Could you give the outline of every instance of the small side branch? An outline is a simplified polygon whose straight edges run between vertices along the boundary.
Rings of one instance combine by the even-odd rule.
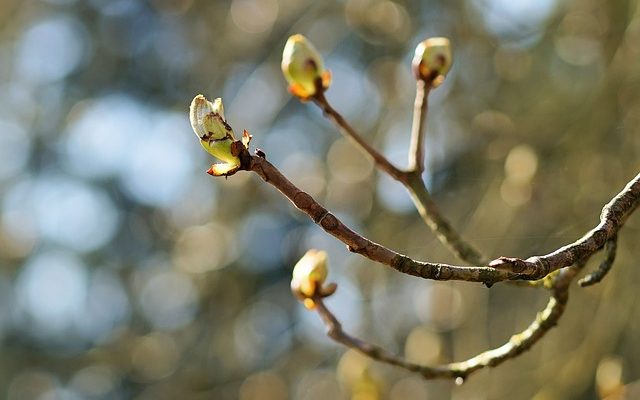
[[[486,367],[494,367],[509,359],[514,358],[529,349],[557,324],[565,309],[568,299],[568,286],[581,267],[577,266],[563,269],[554,279],[551,297],[545,308],[537,314],[535,320],[523,331],[514,335],[503,345],[497,348],[486,351],[464,361],[434,366],[421,365],[411,362],[400,356],[391,353],[380,347],[350,335],[343,330],[342,326],[333,313],[329,310],[320,296],[314,297],[315,309],[322,319],[327,329],[327,335],[335,341],[358,351],[375,360],[400,367],[420,374],[427,379],[440,378],[459,379],[464,380],[472,373]]]
[[[426,121],[428,106],[428,97],[431,87],[431,83],[424,80],[417,80],[416,91],[416,95],[414,105],[413,117],[411,135],[411,143],[409,153],[409,171],[416,172],[417,175],[421,175],[424,170],[424,153],[424,140],[426,129]]]
[[[410,194],[415,206],[423,220],[431,230],[435,233],[437,237],[456,257],[473,265],[478,266],[485,266],[489,264],[490,260],[462,238],[459,234],[442,214],[427,189],[420,175],[413,174],[407,181],[406,187]]]
[[[605,253],[605,258],[600,264],[597,270],[594,271],[578,281],[578,284],[582,287],[587,287],[598,283],[605,277],[612,267],[616,257],[617,245],[617,236],[615,236],[607,242],[604,249]]]
[[[400,170],[389,162],[387,158],[369,145],[341,115],[329,103],[321,91],[313,97],[313,101],[322,109],[325,115],[336,124],[342,134],[352,140],[360,150],[372,159],[379,168],[397,181],[403,184],[408,191],[423,221],[435,232],[438,239],[460,259],[478,267],[487,265],[490,260],[464,240],[461,236],[442,215],[429,193],[422,179],[422,173],[424,169],[424,141],[428,101],[431,85],[428,81],[418,79],[411,136],[411,148],[409,154],[409,170]]]
[[[323,93],[320,90],[312,99],[316,105],[321,108],[327,118],[333,121],[340,129],[343,135],[353,141],[357,147],[361,148],[367,156],[373,160],[377,167],[384,171],[395,179],[401,181],[404,177],[404,172],[392,164],[389,160],[370,145],[357,132],[329,103]]]

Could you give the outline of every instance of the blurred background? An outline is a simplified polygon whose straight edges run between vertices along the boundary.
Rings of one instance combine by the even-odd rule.
[[[593,399],[633,392],[640,386],[640,307],[636,295],[640,280],[637,264],[640,216],[634,214],[620,235],[618,261],[601,285],[585,289],[573,286],[567,310],[559,325],[529,352],[494,369],[479,371],[460,387],[449,381],[425,381],[409,372],[367,360],[327,339],[317,314],[306,311],[288,291],[292,265],[310,246],[330,252],[330,279],[340,286],[328,303],[342,321],[346,330],[418,362],[439,363],[461,360],[505,342],[512,333],[524,329],[548,300],[544,291],[496,285],[490,290],[475,284],[431,282],[403,276],[351,253],[301,215],[271,187],[247,172],[216,180],[204,173],[213,160],[201,149],[189,126],[187,108],[195,94],[224,98],[226,115],[236,132],[251,131],[256,146],[293,181],[369,238],[418,259],[457,263],[422,223],[403,188],[378,172],[340,136],[315,107],[290,98],[279,69],[281,50],[290,33],[304,33],[318,46],[334,79],[327,98],[378,148],[400,165],[406,165],[414,87],[409,65],[415,45],[427,36],[449,36],[454,46],[454,68],[430,99],[425,179],[445,214],[467,239],[491,257],[539,255],[575,240],[597,223],[601,207],[640,170],[640,12],[637,1],[486,0],[430,1],[351,0],[316,2],[309,0],[2,0],[0,10],[0,398],[17,399]]]

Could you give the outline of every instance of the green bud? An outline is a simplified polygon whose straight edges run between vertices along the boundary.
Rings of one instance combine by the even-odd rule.
[[[433,87],[436,87],[442,83],[452,64],[452,54],[449,39],[442,37],[436,37],[427,39],[417,45],[412,63],[413,69],[416,79],[430,81]]]
[[[217,98],[213,103],[209,101],[202,95],[197,95],[193,100],[190,107],[190,120],[192,128],[198,137],[202,140],[213,140],[225,138],[229,136],[234,139],[232,128],[227,123],[224,118],[224,112],[221,98]]]
[[[293,270],[291,284],[291,289],[294,295],[300,299],[304,304],[306,308],[311,309],[315,308],[315,303],[313,299],[315,296],[326,297],[334,293],[337,287],[334,283],[323,286],[328,274],[327,259],[327,252],[314,249],[310,249],[305,254],[296,264]]]
[[[218,97],[213,103],[209,101],[202,95],[197,95],[193,100],[190,106],[190,120],[192,128],[199,139],[202,146],[208,153],[224,162],[223,164],[214,164],[209,172],[213,175],[228,175],[236,171],[240,165],[240,160],[237,153],[234,148],[235,137],[232,129],[224,118],[224,110],[222,100]]]
[[[296,96],[304,100],[308,99],[316,94],[319,85],[323,91],[329,87],[331,80],[331,75],[329,71],[325,69],[322,57],[313,45],[307,38],[300,34],[296,34],[289,37],[285,45],[283,52],[281,67],[285,78],[289,84],[289,91]]]

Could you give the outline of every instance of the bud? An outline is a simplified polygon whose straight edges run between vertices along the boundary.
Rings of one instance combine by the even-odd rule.
[[[281,66],[283,74],[289,85],[289,91],[294,95],[304,100],[306,100],[316,95],[319,87],[324,91],[329,87],[331,80],[331,75],[329,71],[325,70],[323,59],[311,42],[307,38],[300,34],[289,36],[284,48]]]
[[[316,296],[326,297],[332,294],[336,289],[336,284],[331,284],[324,287],[322,286],[325,281],[328,274],[327,261],[327,252],[311,249],[297,262],[293,270],[291,284],[291,289],[295,296],[304,302],[305,307],[311,309],[316,306],[312,298]]]
[[[426,39],[417,45],[412,63],[413,69],[416,79],[430,81],[433,87],[436,87],[442,83],[452,64],[452,57],[449,39],[442,37]]]
[[[325,281],[328,274],[327,261],[327,253],[324,251],[319,251],[314,249],[310,249],[305,254],[295,265],[292,275],[291,288],[305,297],[313,297],[316,293],[318,287]]]
[[[228,175],[236,171],[240,165],[240,160],[238,156],[238,152],[234,145],[235,139],[233,131],[224,118],[224,111],[222,101],[219,97],[213,103],[209,101],[202,95],[197,95],[193,100],[190,106],[190,120],[192,128],[199,139],[202,146],[208,153],[225,163],[214,164],[208,172],[214,175]]]

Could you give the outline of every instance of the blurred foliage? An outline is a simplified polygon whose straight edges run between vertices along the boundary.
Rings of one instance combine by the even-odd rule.
[[[190,130],[186,108],[195,94],[225,98],[226,116],[237,132],[247,128],[269,159],[298,184],[368,237],[413,257],[443,262],[456,262],[424,226],[401,187],[376,171],[311,107],[290,97],[279,69],[281,49],[290,33],[303,33],[315,43],[335,77],[327,98],[388,157],[405,166],[414,89],[409,64],[415,45],[427,36],[448,36],[454,47],[454,66],[445,83],[432,93],[427,143],[427,180],[444,212],[464,236],[491,256],[527,256],[546,252],[574,240],[596,224],[600,209],[640,168],[640,12],[637,1],[379,0],[223,0],[2,0],[0,10],[0,396],[10,399],[214,398],[219,399],[438,399],[583,399],[628,394],[640,387],[640,310],[635,287],[640,285],[640,270],[636,267],[640,220],[634,215],[621,233],[616,266],[603,283],[588,289],[573,288],[568,309],[559,326],[531,351],[492,370],[481,371],[459,387],[448,381],[425,381],[402,370],[372,362],[327,340],[317,316],[304,310],[288,291],[291,268],[309,246],[327,250],[338,293],[328,301],[349,331],[424,363],[458,360],[505,341],[514,332],[525,327],[545,301],[543,292],[497,285],[490,290],[475,284],[426,282],[398,274],[353,255],[294,210],[274,190],[247,173],[214,180],[204,173],[210,162]]]

